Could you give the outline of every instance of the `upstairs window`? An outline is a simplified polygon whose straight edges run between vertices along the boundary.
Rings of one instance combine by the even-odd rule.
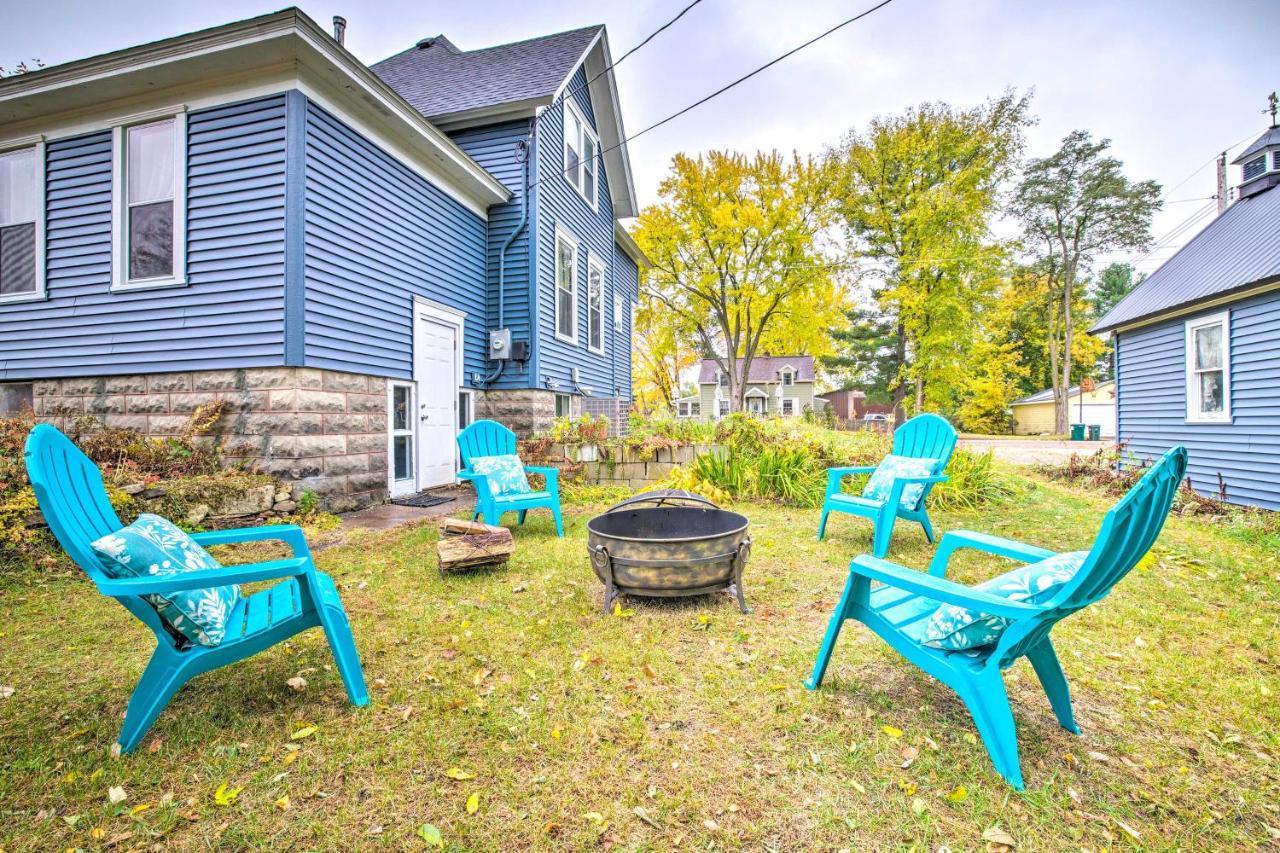
[[[588,346],[592,351],[603,354],[604,348],[603,339],[604,312],[603,289],[604,269],[602,263],[598,259],[589,256],[588,263]]]
[[[1185,325],[1186,339],[1186,377],[1187,421],[1207,423],[1231,422],[1229,313],[1224,312],[1188,321]]]
[[[1243,166],[1243,180],[1248,181],[1262,174],[1266,171],[1266,161],[1265,154],[1247,162]]]
[[[729,373],[721,371],[718,375],[719,387],[723,388],[727,388],[730,386]]]
[[[45,216],[44,193],[43,142],[32,146],[0,153],[0,303],[41,298],[44,294],[44,222]]]
[[[1277,171],[1280,171],[1280,150],[1272,152],[1273,164],[1272,168]]]
[[[186,139],[185,114],[179,114],[165,119],[116,129],[114,142],[115,200],[113,235],[115,245],[114,288],[121,289],[185,284],[185,247],[186,213],[185,207]]]
[[[788,369],[781,372],[781,385],[784,387],[791,387],[794,383],[794,373]]]
[[[567,98],[564,105],[564,174],[566,179],[592,208],[596,208],[597,161],[599,150],[598,139],[575,104]]]
[[[555,333],[556,337],[569,343],[577,343],[577,270],[578,248],[577,241],[565,232],[557,231],[555,260],[556,264],[555,277],[556,288],[555,313]]]

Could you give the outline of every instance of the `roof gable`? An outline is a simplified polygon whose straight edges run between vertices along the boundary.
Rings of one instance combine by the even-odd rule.
[[[1280,226],[1280,191],[1273,187],[1234,202],[1106,314],[1090,331],[1096,333],[1143,321],[1153,321],[1164,314],[1280,278],[1280,239],[1275,238]]]

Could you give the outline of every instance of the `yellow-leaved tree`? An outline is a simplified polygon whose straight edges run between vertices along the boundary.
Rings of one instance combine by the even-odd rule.
[[[661,201],[642,211],[635,238],[653,263],[641,288],[642,310],[669,314],[672,322],[692,334],[700,350],[713,355],[727,379],[731,411],[742,411],[751,361],[759,354],[805,354],[821,357],[831,350],[830,330],[843,324],[846,294],[822,248],[830,220],[831,165],[825,160],[769,153],[745,154],[715,151],[695,158],[680,154],[673,158],[671,172],[659,187]]]

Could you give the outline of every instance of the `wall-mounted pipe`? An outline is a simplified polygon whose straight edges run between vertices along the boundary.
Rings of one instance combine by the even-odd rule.
[[[522,186],[520,218],[516,226],[500,248],[498,263],[498,283],[497,287],[498,311],[498,320],[497,329],[505,328],[504,298],[505,294],[505,264],[507,253],[527,224],[529,203],[529,164],[532,147],[532,136],[535,131],[535,123],[531,121],[528,138],[517,143],[516,156],[522,167]],[[497,380],[503,371],[507,360],[499,358],[497,367],[489,376],[485,377],[482,384],[486,386]],[[530,269],[529,275],[536,275],[536,270]]]

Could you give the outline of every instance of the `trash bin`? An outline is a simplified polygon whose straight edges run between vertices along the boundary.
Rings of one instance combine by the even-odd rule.
[[[1101,426],[1096,424],[1088,425],[1088,440],[1093,441],[1099,441],[1101,438]]]
[[[1084,441],[1086,424],[1071,424],[1071,441]]]

